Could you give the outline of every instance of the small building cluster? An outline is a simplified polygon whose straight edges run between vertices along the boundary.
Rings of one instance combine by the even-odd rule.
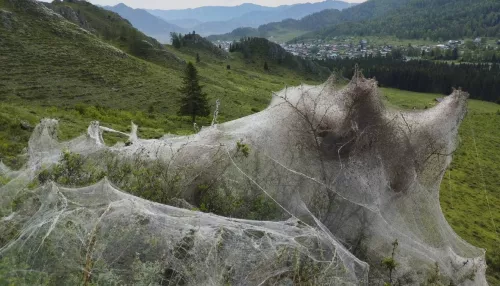
[[[419,59],[425,54],[432,54],[439,50],[448,53],[455,53],[459,50],[458,54],[461,55],[472,45],[479,46],[488,49],[500,50],[500,40],[496,41],[499,47],[495,48],[485,44],[485,39],[481,38],[466,41],[453,39],[443,42],[430,45],[428,44],[406,45],[395,46],[388,44],[375,44],[366,39],[357,40],[353,37],[336,37],[331,41],[321,40],[313,40],[301,42],[285,43],[280,44],[284,49],[295,56],[303,58],[322,60],[326,59],[347,58],[351,59],[371,56],[384,57],[391,54],[394,49],[402,51],[404,55],[403,60],[412,60]],[[212,42],[226,51],[229,51],[232,41],[219,41]]]

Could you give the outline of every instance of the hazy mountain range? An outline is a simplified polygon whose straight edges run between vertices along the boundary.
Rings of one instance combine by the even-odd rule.
[[[229,33],[218,35],[213,35],[208,38],[211,40],[236,40],[242,37],[254,37],[275,38],[281,35],[290,35],[289,40],[302,35],[307,36],[311,35],[315,32],[327,30],[332,27],[343,24],[346,26],[357,25],[362,22],[378,18],[383,18],[388,14],[392,13],[404,6],[417,1],[409,0],[370,0],[363,3],[341,10],[329,9],[310,14],[300,19],[287,19],[264,24],[256,28],[248,27],[243,29],[238,28]],[[365,33],[369,33],[369,28],[365,26]],[[390,27],[390,22],[385,24]],[[422,0],[428,2],[433,0]]]
[[[168,41],[170,32],[177,32],[184,33],[195,30],[197,34],[204,36],[215,34],[224,34],[241,27],[251,27],[255,28],[261,25],[286,19],[300,19],[308,15],[327,9],[336,9],[341,10],[352,6],[353,4],[341,1],[327,0],[319,3],[309,3],[290,5],[286,5],[275,7],[269,7],[252,4],[244,4],[232,7],[216,6],[199,7],[194,9],[174,10],[155,10],[133,9],[121,3],[115,6],[105,6],[104,8],[115,12],[129,21],[138,29],[162,42]]]
[[[114,6],[105,6],[104,8],[108,10],[112,11],[118,14],[122,17],[126,19],[136,28],[142,32],[150,36],[155,38],[159,41],[165,43],[170,41],[170,32],[182,33],[186,33],[188,30],[178,26],[178,25],[167,22],[160,18],[152,15],[145,10],[141,9],[134,9],[129,7],[122,3],[119,4]]]

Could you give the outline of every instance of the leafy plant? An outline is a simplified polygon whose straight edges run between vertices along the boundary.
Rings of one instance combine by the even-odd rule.
[[[382,261],[382,265],[389,273],[389,283],[385,285],[392,285],[393,281],[393,273],[396,269],[398,265],[395,259],[395,253],[397,248],[399,244],[397,239],[392,243],[393,249],[392,247],[392,252],[390,257],[385,257]]]
[[[248,157],[250,153],[250,147],[246,144],[242,143],[242,141],[239,141],[235,144],[237,144],[237,153],[241,152],[245,158],[249,158]]]
[[[96,183],[106,175],[103,169],[94,167],[79,154],[72,153],[68,151],[64,151],[62,157],[57,165],[50,169],[45,169],[38,174],[38,181],[42,184],[50,180],[66,186],[82,186]]]

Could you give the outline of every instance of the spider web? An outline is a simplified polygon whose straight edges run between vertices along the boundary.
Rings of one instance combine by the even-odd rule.
[[[456,146],[458,128],[466,112],[466,93],[457,90],[436,107],[423,111],[399,111],[385,106],[374,82],[357,73],[346,88],[337,89],[332,78],[322,85],[287,88],[275,95],[269,107],[262,112],[223,124],[213,124],[190,136],[165,135],[162,139],[145,140],[138,137],[137,126],[133,125],[127,145],[105,146],[102,132],[120,132],[91,122],[87,134],[66,142],[57,141],[57,120],[44,119],[35,129],[29,143],[29,160],[26,167],[16,173],[0,164],[0,172],[13,179],[0,189],[0,234],[0,280],[15,284],[180,285],[351,285],[382,284],[390,280],[403,285],[419,285],[430,282],[460,285],[486,285],[484,251],[470,245],[455,234],[444,218],[439,203],[439,186]],[[43,169],[58,163],[65,149],[100,162],[107,153],[124,162],[135,162],[139,159],[157,162],[169,170],[164,181],[176,180],[179,199],[194,203],[198,186],[204,184],[238,193],[263,193],[284,212],[274,221],[255,221],[226,217],[154,203],[128,194],[106,179],[94,185],[81,188],[68,188],[50,182],[34,190],[26,187]],[[381,264],[382,259],[390,255],[395,240],[399,243],[395,253],[397,268],[390,276]],[[241,154],[241,143],[249,147],[248,155]]]

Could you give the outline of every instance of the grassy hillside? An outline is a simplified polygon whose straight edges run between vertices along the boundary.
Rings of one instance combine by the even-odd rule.
[[[0,61],[3,66],[0,72],[0,99],[2,103],[17,106],[32,106],[37,114],[47,114],[44,109],[57,107],[59,115],[67,111],[83,110],[90,106],[99,106],[103,109],[135,114],[140,113],[137,118],[142,118],[142,113],[180,122],[180,127],[191,129],[181,118],[177,118],[180,78],[186,61],[194,61],[197,52],[203,60],[197,65],[205,91],[213,104],[217,98],[222,100],[221,120],[228,120],[250,114],[265,107],[271,98],[271,91],[276,91],[287,85],[293,85],[308,80],[303,75],[284,67],[271,65],[270,72],[264,72],[262,63],[248,63],[239,52],[222,57],[203,45],[188,45],[178,50],[161,46],[162,53],[176,56],[163,58],[161,62],[135,56],[120,49],[128,50],[118,33],[108,41],[98,32],[92,33],[78,25],[67,21],[39,3],[27,0],[0,0]],[[107,19],[114,24],[105,22],[107,27],[123,27],[130,30],[130,25],[114,13],[92,6],[85,2],[63,2],[56,5],[70,5],[73,11],[87,11],[85,18],[92,27],[101,27],[95,23]],[[21,137],[6,141],[2,135],[0,147],[1,160],[14,160],[12,156],[22,149],[25,143]],[[161,128],[161,133],[178,130],[171,125],[154,121],[153,127]],[[138,37],[146,39],[144,35],[137,31]],[[123,121],[126,126],[130,119]],[[89,11],[99,11],[94,15]],[[159,135],[153,132],[152,136]]]

